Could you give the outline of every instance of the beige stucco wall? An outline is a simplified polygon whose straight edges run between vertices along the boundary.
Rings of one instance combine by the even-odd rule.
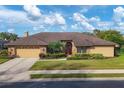
[[[45,46],[36,46],[38,47],[34,46],[33,47],[31,46],[28,47],[28,45],[25,49],[22,45],[22,47],[16,47],[18,46],[14,47],[10,46],[12,47],[8,47],[8,54],[11,55],[15,55],[19,57],[25,57],[23,58],[27,57],[31,57],[34,58],[35,57],[39,57],[39,54],[42,53],[46,54],[47,52],[47,50]],[[87,49],[87,53],[96,53],[103,54],[103,56],[108,57],[114,57],[114,46],[96,46],[92,47],[88,47]],[[77,53],[77,49],[73,42],[72,43],[72,55],[76,54]]]
[[[40,46],[40,52],[46,54],[47,52],[47,48],[44,46]]]
[[[103,54],[103,56],[108,57],[114,57],[114,46],[93,46],[95,47],[91,47],[87,49],[87,53],[96,53]]]
[[[40,46],[24,46],[26,47],[22,46],[17,46],[15,47],[17,48],[13,47],[15,49],[15,53],[14,53],[12,51],[11,55],[13,53],[13,56],[15,54],[17,57],[28,58],[38,58],[40,53],[42,53],[46,54],[46,47]],[[12,49],[12,47],[9,47],[8,50],[9,51],[11,52],[10,49]]]
[[[16,48],[14,47],[8,47],[8,54],[9,56],[16,55]]]

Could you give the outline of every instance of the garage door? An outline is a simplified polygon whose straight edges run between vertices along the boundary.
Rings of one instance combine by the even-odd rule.
[[[16,52],[18,57],[27,58],[38,58],[40,53],[40,49],[38,48],[34,49],[17,49]]]

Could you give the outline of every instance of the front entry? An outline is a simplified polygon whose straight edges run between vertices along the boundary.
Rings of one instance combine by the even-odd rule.
[[[70,42],[66,42],[65,49],[66,56],[67,55],[71,55],[72,53],[72,43]]]

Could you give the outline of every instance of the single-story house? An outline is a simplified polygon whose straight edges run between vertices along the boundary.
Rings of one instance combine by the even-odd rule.
[[[94,36],[90,35],[88,35],[78,32],[43,32],[36,34],[28,36],[28,31],[25,36],[25,37],[17,39],[16,41],[11,42],[7,44],[8,48],[8,52],[10,56],[12,55],[16,55],[18,57],[30,58],[33,57],[39,57],[39,54],[42,53],[46,54],[48,51],[47,52],[47,47],[50,42],[61,41],[66,43],[66,53],[72,55],[78,53],[96,53],[103,54],[103,56],[108,57],[114,57],[115,53],[115,51],[116,43],[111,42],[109,41],[103,40]]]

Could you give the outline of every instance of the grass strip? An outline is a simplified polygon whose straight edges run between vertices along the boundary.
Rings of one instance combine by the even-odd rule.
[[[0,64],[4,63],[10,60],[11,59],[1,59],[0,57]]]
[[[117,74],[112,74],[108,73],[110,74],[31,74],[30,77],[31,75],[31,79],[44,78],[88,78],[101,77],[124,77],[124,74],[119,74],[121,73]]]

